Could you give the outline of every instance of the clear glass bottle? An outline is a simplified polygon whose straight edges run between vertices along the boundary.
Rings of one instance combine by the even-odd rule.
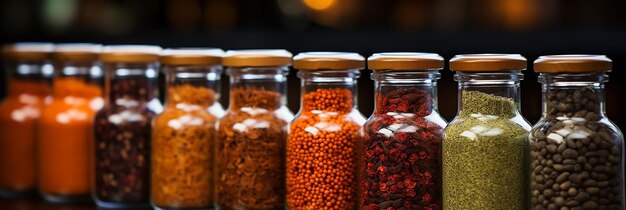
[[[356,53],[316,52],[301,53],[294,57],[294,68],[299,69],[298,76],[301,80],[301,106],[298,114],[291,124],[287,145],[287,205],[289,209],[297,210],[302,209],[357,209],[357,203],[357,144],[359,140],[361,127],[365,122],[365,118],[357,109],[357,79],[360,74],[359,70],[365,67],[364,58]]]
[[[216,208],[224,210],[244,209],[267,210],[280,210],[285,209],[285,147],[289,122],[293,119],[293,115],[286,106],[286,81],[292,54],[284,50],[238,50],[227,52],[224,58],[224,66],[228,67],[227,73],[230,78],[230,103],[226,114],[218,123],[218,139],[216,157],[216,177],[217,195]]]
[[[47,201],[57,202],[84,201],[90,199],[91,187],[90,179],[92,168],[90,161],[92,156],[91,143],[93,139],[93,121],[95,114],[103,105],[102,87],[97,78],[92,78],[91,72],[101,67],[96,63],[102,46],[93,44],[60,44],[55,46],[52,58],[55,69],[55,76],[53,80],[53,98],[51,103],[43,109],[39,125],[39,134],[37,146],[37,150],[39,181],[39,191]]]
[[[213,207],[214,189],[214,145],[216,134],[216,122],[224,114],[224,110],[217,100],[219,99],[220,75],[222,71],[221,65],[223,53],[222,49],[169,49],[164,51],[160,59],[167,82],[167,98],[164,111],[155,118],[153,128],[151,161],[151,202],[154,207],[160,209],[204,209]]]
[[[602,209],[613,210],[624,209],[624,189],[623,134],[606,116],[605,107],[604,83],[608,81],[608,73],[612,68],[612,61],[604,55],[557,55],[555,56],[542,56],[534,62],[534,71],[540,73],[539,80],[542,84],[543,114],[541,120],[533,126],[530,136],[530,197],[532,209],[560,209],[564,207],[572,209]]]
[[[0,105],[0,197],[14,197],[33,193],[37,190],[36,155],[36,141],[37,133],[36,126],[42,110],[49,98],[51,89],[44,76],[44,72],[52,70],[49,61],[49,55],[53,49],[53,44],[47,43],[17,43],[3,47],[3,55],[8,84],[7,96]]]
[[[105,106],[95,116],[95,165],[93,197],[99,207],[113,208],[128,207],[133,208],[149,206],[150,184],[150,157],[152,128],[151,123],[154,116],[163,110],[157,98],[158,91],[157,80],[161,48],[156,46],[142,46],[123,45],[119,46],[105,46],[100,56],[105,73]]]
[[[450,62],[450,69],[456,72],[455,78],[459,84],[459,107],[457,117],[445,128],[442,144],[443,184],[443,209],[451,210],[476,209],[499,209],[522,210],[527,208],[526,190],[528,173],[526,163],[528,147],[528,133],[531,125],[520,115],[520,81],[523,77],[522,70],[526,69],[526,59],[520,55],[514,54],[474,54],[470,55],[456,55]]]
[[[368,68],[374,71],[371,76],[375,83],[375,107],[374,112],[363,127],[363,139],[359,148],[359,209],[369,209],[373,210],[390,208],[397,209],[403,208],[412,209],[441,209],[441,138],[446,122],[438,113],[437,104],[437,80],[441,77],[439,72],[444,66],[444,59],[437,54],[427,53],[379,53],[368,57]]]

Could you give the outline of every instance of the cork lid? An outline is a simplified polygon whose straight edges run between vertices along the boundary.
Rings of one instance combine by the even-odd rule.
[[[465,54],[454,56],[450,61],[450,70],[455,71],[482,72],[512,71],[515,70],[525,70],[527,67],[527,62],[525,58],[519,54]]]
[[[606,72],[611,71],[612,67],[612,60],[604,55],[549,55],[547,56],[541,56],[536,60],[534,62],[534,71],[540,73],[583,73],[602,72]]]
[[[218,65],[222,63],[222,58],[224,55],[224,51],[220,49],[216,48],[181,48],[177,49],[165,49],[161,55],[160,60],[161,64],[168,65]]]
[[[110,45],[103,48],[102,52],[99,57],[100,61],[106,63],[144,63],[155,62],[159,61],[159,57],[161,53],[162,48],[158,46],[146,45]]]
[[[24,42],[22,43],[16,43],[3,46],[2,52],[5,59],[12,60],[37,61],[43,61],[48,59],[50,54],[54,48],[54,44],[50,43],[25,42]]]
[[[357,53],[347,52],[303,52],[305,53],[300,53],[293,58],[294,62],[294,68],[302,70],[334,70],[357,69],[361,69],[365,67],[365,58]]]
[[[254,50],[230,50],[225,53],[223,60],[223,65],[230,67],[259,67],[282,66],[286,66],[291,64],[291,60],[292,54],[284,49],[256,49]]]
[[[439,70],[444,68],[444,60],[439,54],[433,53],[404,52],[390,52],[388,53],[378,53],[374,54],[367,59],[368,64],[368,68],[375,71],[378,70],[389,70],[404,71],[427,70]]]
[[[71,43],[67,44],[58,44],[54,46],[54,50],[52,53],[52,59],[56,61],[96,61],[102,49],[102,45],[95,44],[81,43]]]

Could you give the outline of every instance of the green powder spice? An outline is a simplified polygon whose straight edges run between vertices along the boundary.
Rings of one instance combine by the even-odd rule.
[[[529,125],[520,117],[515,117],[515,102],[511,99],[475,91],[463,91],[462,96],[462,114],[445,129],[443,141],[443,203],[444,209],[452,210],[475,209],[494,209],[521,210],[526,208],[526,190],[527,176],[526,161],[528,144],[527,139]]]

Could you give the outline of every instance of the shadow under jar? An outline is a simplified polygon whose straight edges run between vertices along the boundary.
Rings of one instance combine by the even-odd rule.
[[[471,210],[475,209],[492,210],[520,210],[527,209],[526,189],[528,184],[527,171],[528,133],[531,127],[527,121],[520,115],[520,81],[523,77],[522,70],[526,69],[526,59],[520,55],[514,54],[475,54],[471,55],[456,55],[450,62],[450,69],[456,72],[455,78],[459,84],[459,103],[458,114],[451,123],[445,128],[442,144],[443,190],[443,209],[450,210]]]
[[[93,195],[97,205],[101,207],[113,208],[132,207],[132,208],[149,206],[150,182],[150,146],[152,129],[151,122],[155,114],[160,112],[162,108],[157,98],[157,87],[158,61],[161,48],[154,46],[121,46],[106,46],[100,56],[105,73],[105,93],[107,97],[104,108],[97,113],[95,119],[95,166]]]
[[[299,69],[298,76],[301,80],[301,109],[291,124],[287,145],[287,207],[292,210],[313,209],[339,209],[344,210],[357,209],[357,145],[360,138],[360,130],[366,119],[357,109],[357,79],[365,63],[363,57],[355,53],[317,52],[301,53],[294,57],[294,68]]]
[[[541,56],[534,62],[535,72],[540,73],[538,81],[542,83],[543,101],[543,114],[541,119],[533,128],[530,135],[531,146],[530,159],[530,188],[531,208],[536,210],[549,209],[600,209],[613,210],[624,209],[623,142],[623,134],[606,116],[605,109],[604,83],[608,81],[607,73],[612,69],[612,61],[604,55],[556,55],[554,56]]]
[[[446,122],[439,114],[437,108],[437,85],[436,81],[440,76],[439,72],[444,66],[443,58],[437,54],[425,53],[378,53],[368,58],[368,67],[373,70],[371,77],[375,82],[375,107],[374,112],[363,127],[363,139],[359,146],[359,205],[361,209],[373,210],[384,209],[426,209],[437,210],[441,208],[441,138]]]
[[[164,51],[160,59],[167,82],[167,97],[164,111],[155,118],[153,128],[151,162],[151,202],[154,207],[160,209],[204,209],[213,207],[214,189],[214,148],[216,133],[216,122],[224,113],[222,106],[215,101],[219,98],[219,82],[222,69],[221,64],[223,53],[221,49],[169,49]]]
[[[240,209],[259,210],[285,210],[285,147],[289,122],[293,119],[293,115],[286,106],[286,83],[288,67],[291,63],[291,53],[284,50],[238,50],[227,52],[224,58],[224,66],[228,66],[227,73],[230,78],[230,103],[226,114],[218,123],[218,138],[216,156],[217,208],[224,210],[236,210]]]
[[[44,76],[44,71],[53,69],[49,63],[49,55],[53,49],[53,45],[48,43],[17,43],[3,47],[3,56],[8,85],[7,96],[0,104],[0,197],[19,197],[36,193],[37,188],[36,153],[37,123],[43,109],[51,93],[51,89]]]
[[[43,109],[41,118],[39,122],[38,153],[39,191],[47,201],[58,202],[90,201],[92,164],[91,160],[93,153],[92,147],[93,137],[93,122],[95,114],[103,105],[102,88],[98,81],[100,78],[92,77],[92,73],[96,73],[101,70],[97,63],[98,55],[101,49],[101,45],[89,44],[61,44],[55,46],[55,50],[52,54],[53,62],[55,69],[55,76],[53,82],[53,101]]]

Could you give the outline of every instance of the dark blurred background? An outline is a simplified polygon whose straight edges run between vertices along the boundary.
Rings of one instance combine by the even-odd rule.
[[[621,127],[625,128],[623,91],[625,86],[619,73],[626,68],[626,14],[624,1],[590,0],[343,0],[167,0],[141,1],[101,0],[4,0],[0,2],[0,42],[5,43],[21,41],[80,42],[91,42],[107,44],[155,44],[164,47],[218,47],[224,49],[265,48],[284,48],[294,53],[306,51],[355,51],[365,56],[384,51],[415,51],[440,53],[446,60],[459,53],[521,53],[531,61],[544,54],[585,53],[605,54],[614,60],[614,70],[607,85],[607,108],[609,117]],[[526,77],[522,84],[523,115],[533,124],[539,119],[541,110],[540,86],[531,67],[525,73]],[[444,70],[439,85],[439,107],[444,117],[449,120],[455,116],[457,103],[456,85],[449,70]],[[373,83],[369,77],[370,71],[364,71],[359,83],[359,108],[367,117],[373,111]],[[289,107],[296,113],[299,106],[299,81],[292,70],[289,80]],[[6,93],[5,82],[3,77],[1,95]],[[225,106],[228,94],[223,94],[222,102]],[[227,80],[223,80],[224,93],[227,89]]]

